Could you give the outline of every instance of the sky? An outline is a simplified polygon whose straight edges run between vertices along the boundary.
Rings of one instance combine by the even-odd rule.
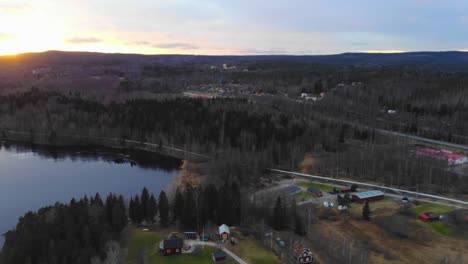
[[[0,0],[0,54],[11,54],[51,50],[92,51],[115,53],[243,55],[260,54],[333,54],[347,52],[384,52],[468,50],[468,0],[391,0],[385,1],[365,0],[148,0]]]

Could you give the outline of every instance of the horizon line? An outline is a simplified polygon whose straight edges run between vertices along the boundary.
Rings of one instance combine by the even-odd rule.
[[[305,56],[328,56],[350,54],[382,54],[389,55],[394,54],[417,53],[435,53],[454,52],[467,53],[468,51],[464,49],[458,50],[427,50],[413,51],[391,50],[373,50],[351,51],[339,53],[317,54],[286,54],[288,53],[280,54],[184,54],[176,53],[172,54],[144,53],[135,53],[113,52],[92,51],[82,50],[55,50],[51,50],[37,51],[26,52],[7,54],[0,54],[0,58],[3,57],[12,57],[24,55],[35,54],[49,53],[53,52],[72,53],[93,53],[98,54],[121,55],[129,55],[152,56],[202,56],[221,57],[225,56],[234,57],[264,56],[298,56],[296,57]]]

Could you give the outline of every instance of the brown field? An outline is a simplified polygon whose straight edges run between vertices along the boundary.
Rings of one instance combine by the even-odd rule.
[[[327,229],[335,233],[342,234],[344,238],[352,239],[357,243],[371,250],[371,256],[369,262],[378,264],[383,263],[440,263],[446,257],[452,260],[460,256],[464,261],[468,261],[468,240],[449,237],[444,236],[437,233],[428,228],[423,228],[417,231],[415,238],[408,239],[400,238],[388,233],[372,222],[368,222],[360,220],[349,219],[345,221],[329,222],[321,221],[319,225],[323,229]]]

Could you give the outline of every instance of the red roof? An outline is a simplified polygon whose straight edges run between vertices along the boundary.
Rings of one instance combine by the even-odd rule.
[[[452,165],[455,161],[462,160],[466,158],[465,156],[447,151],[443,151],[427,148],[419,148],[416,150],[416,154],[444,160],[447,160],[449,165]]]

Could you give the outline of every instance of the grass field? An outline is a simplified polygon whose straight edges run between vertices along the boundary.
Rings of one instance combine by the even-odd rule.
[[[453,208],[448,206],[443,205],[431,204],[424,204],[415,207],[415,211],[419,214],[427,212],[432,212],[438,214],[444,214],[449,212],[453,210]]]
[[[150,264],[204,264],[213,263],[211,256],[218,249],[211,247],[205,247],[204,251],[195,257],[191,253],[172,256],[162,256],[159,252],[159,243],[165,236],[161,234],[153,232],[146,232],[139,230],[135,230],[131,235],[129,242],[128,263],[136,264],[140,255],[145,252],[149,255]],[[230,264],[238,263],[234,260],[224,261],[223,263]]]
[[[437,222],[433,222],[423,223],[429,225],[433,230],[443,235],[448,236],[453,236],[455,232],[451,226],[444,222],[436,221]]]
[[[384,200],[369,202],[369,206],[371,211],[371,217],[374,216],[381,215],[390,214],[394,212],[399,208],[399,206],[395,201],[388,199],[384,199]],[[356,216],[361,216],[364,204],[365,203],[352,203],[350,208],[349,211],[350,213]]]
[[[449,212],[453,210],[453,208],[448,206],[435,204],[424,204],[415,207],[415,211],[418,215],[419,214],[427,212],[432,212],[438,214],[444,214]],[[443,222],[437,221],[435,222],[426,222],[422,223],[423,225],[428,226],[433,230],[443,235],[448,236],[453,236],[455,233],[452,227],[448,224]]]
[[[318,189],[324,192],[328,192],[332,191],[334,187],[332,186],[315,183],[309,182],[300,182],[295,185],[305,188],[313,187],[312,188]]]
[[[314,195],[309,192],[305,191],[307,192],[302,192],[298,194],[295,195],[296,201],[301,201],[302,199],[306,200],[318,197]]]
[[[229,249],[240,257],[245,261],[250,264],[270,264],[281,263],[277,258],[273,252],[261,246],[262,245],[258,242],[250,240],[241,240],[239,244],[235,246],[228,246]]]

